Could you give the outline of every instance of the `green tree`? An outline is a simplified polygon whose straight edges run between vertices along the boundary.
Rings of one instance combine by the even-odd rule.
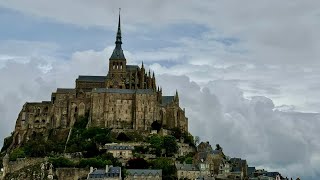
[[[128,162],[128,169],[148,169],[149,165],[147,161],[142,158],[133,158],[135,159],[130,159]]]
[[[157,159],[151,162],[153,170],[154,169],[162,169],[163,179],[171,179],[173,178],[175,174],[175,169],[176,171],[173,161],[167,158],[157,158]]]
[[[15,149],[10,153],[9,158],[10,161],[16,161],[18,157],[19,158],[23,158],[26,157],[24,150],[21,148],[17,148]]]
[[[166,151],[166,155],[169,156],[173,156],[176,152],[177,154],[178,148],[178,144],[177,146],[176,138],[172,136],[168,135],[169,136],[165,136],[163,140],[163,147],[164,147]]]
[[[99,168],[103,168],[107,165],[112,165],[112,161],[110,160],[104,160],[100,158],[89,158],[87,159],[81,159],[78,166],[81,168],[92,167]]]
[[[74,167],[77,165],[72,161],[63,157],[58,157],[56,158],[49,158],[49,162],[52,163],[55,168],[64,167]]]
[[[193,158],[191,157],[187,157],[184,162],[187,164],[192,164],[193,160]]]
[[[158,156],[162,155],[161,154],[162,148],[164,148],[164,140],[162,136],[158,135],[153,135],[149,138],[149,142],[151,145],[151,149],[152,147],[155,151],[155,154]]]

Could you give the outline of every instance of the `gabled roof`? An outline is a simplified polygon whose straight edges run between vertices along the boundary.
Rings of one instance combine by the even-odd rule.
[[[160,169],[127,169],[128,176],[129,175],[143,176],[141,175],[147,176],[152,175],[150,176],[155,176],[157,175],[162,176],[162,170]]]
[[[78,76],[77,81],[88,82],[105,82],[106,78],[106,76],[91,76],[83,75],[79,75],[79,78]]]
[[[97,179],[109,177],[119,177],[121,172],[121,167],[110,167],[108,172],[107,172],[103,169],[95,169],[93,172],[89,173],[89,179]]]

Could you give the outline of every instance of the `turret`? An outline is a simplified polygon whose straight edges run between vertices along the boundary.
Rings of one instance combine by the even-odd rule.
[[[176,93],[174,97],[174,101],[179,105],[179,98],[178,91],[176,89]]]

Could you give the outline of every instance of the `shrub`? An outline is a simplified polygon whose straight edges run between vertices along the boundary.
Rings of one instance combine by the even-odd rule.
[[[112,165],[112,164],[111,160],[105,160],[98,158],[90,158],[88,159],[81,159],[78,166],[81,168],[90,167],[100,168],[104,168],[107,165]]]
[[[49,163],[50,161],[55,168],[64,167],[74,167],[77,165],[72,161],[63,157],[60,157],[56,158],[49,158]]]
[[[10,153],[9,158],[10,161],[16,161],[18,157],[19,158],[25,158],[26,156],[24,150],[20,148],[16,148],[18,149],[15,149]]]

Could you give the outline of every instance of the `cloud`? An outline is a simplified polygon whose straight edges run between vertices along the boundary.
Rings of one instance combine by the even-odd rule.
[[[165,95],[172,95],[178,89],[182,108],[186,108],[190,129],[194,135],[199,135],[202,140],[210,140],[211,144],[219,143],[227,154],[233,157],[247,158],[249,164],[273,170],[279,170],[286,175],[294,176],[315,177],[319,172],[316,165],[320,163],[319,158],[320,144],[317,138],[320,134],[316,127],[320,126],[320,115],[316,113],[303,113],[292,111],[284,112],[277,110],[272,100],[263,96],[253,96],[249,98],[244,96],[244,92],[239,88],[237,82],[226,80],[216,80],[200,83],[193,81],[186,75],[177,75],[172,73],[157,74],[158,85],[162,85]],[[105,75],[108,68],[106,54],[111,54],[112,48],[108,47],[102,51],[91,50],[74,53],[69,61],[39,59],[41,58],[31,59],[24,64],[17,61],[8,61],[0,71],[0,81],[8,85],[0,90],[0,110],[2,118],[0,122],[0,137],[8,135],[13,128],[15,120],[22,106],[25,101],[35,101],[48,100],[52,91],[59,87],[73,87],[75,78],[80,74]],[[50,66],[49,71],[43,71],[42,66]],[[165,68],[160,65],[150,64],[151,67]],[[132,53],[126,52],[128,58]]]

